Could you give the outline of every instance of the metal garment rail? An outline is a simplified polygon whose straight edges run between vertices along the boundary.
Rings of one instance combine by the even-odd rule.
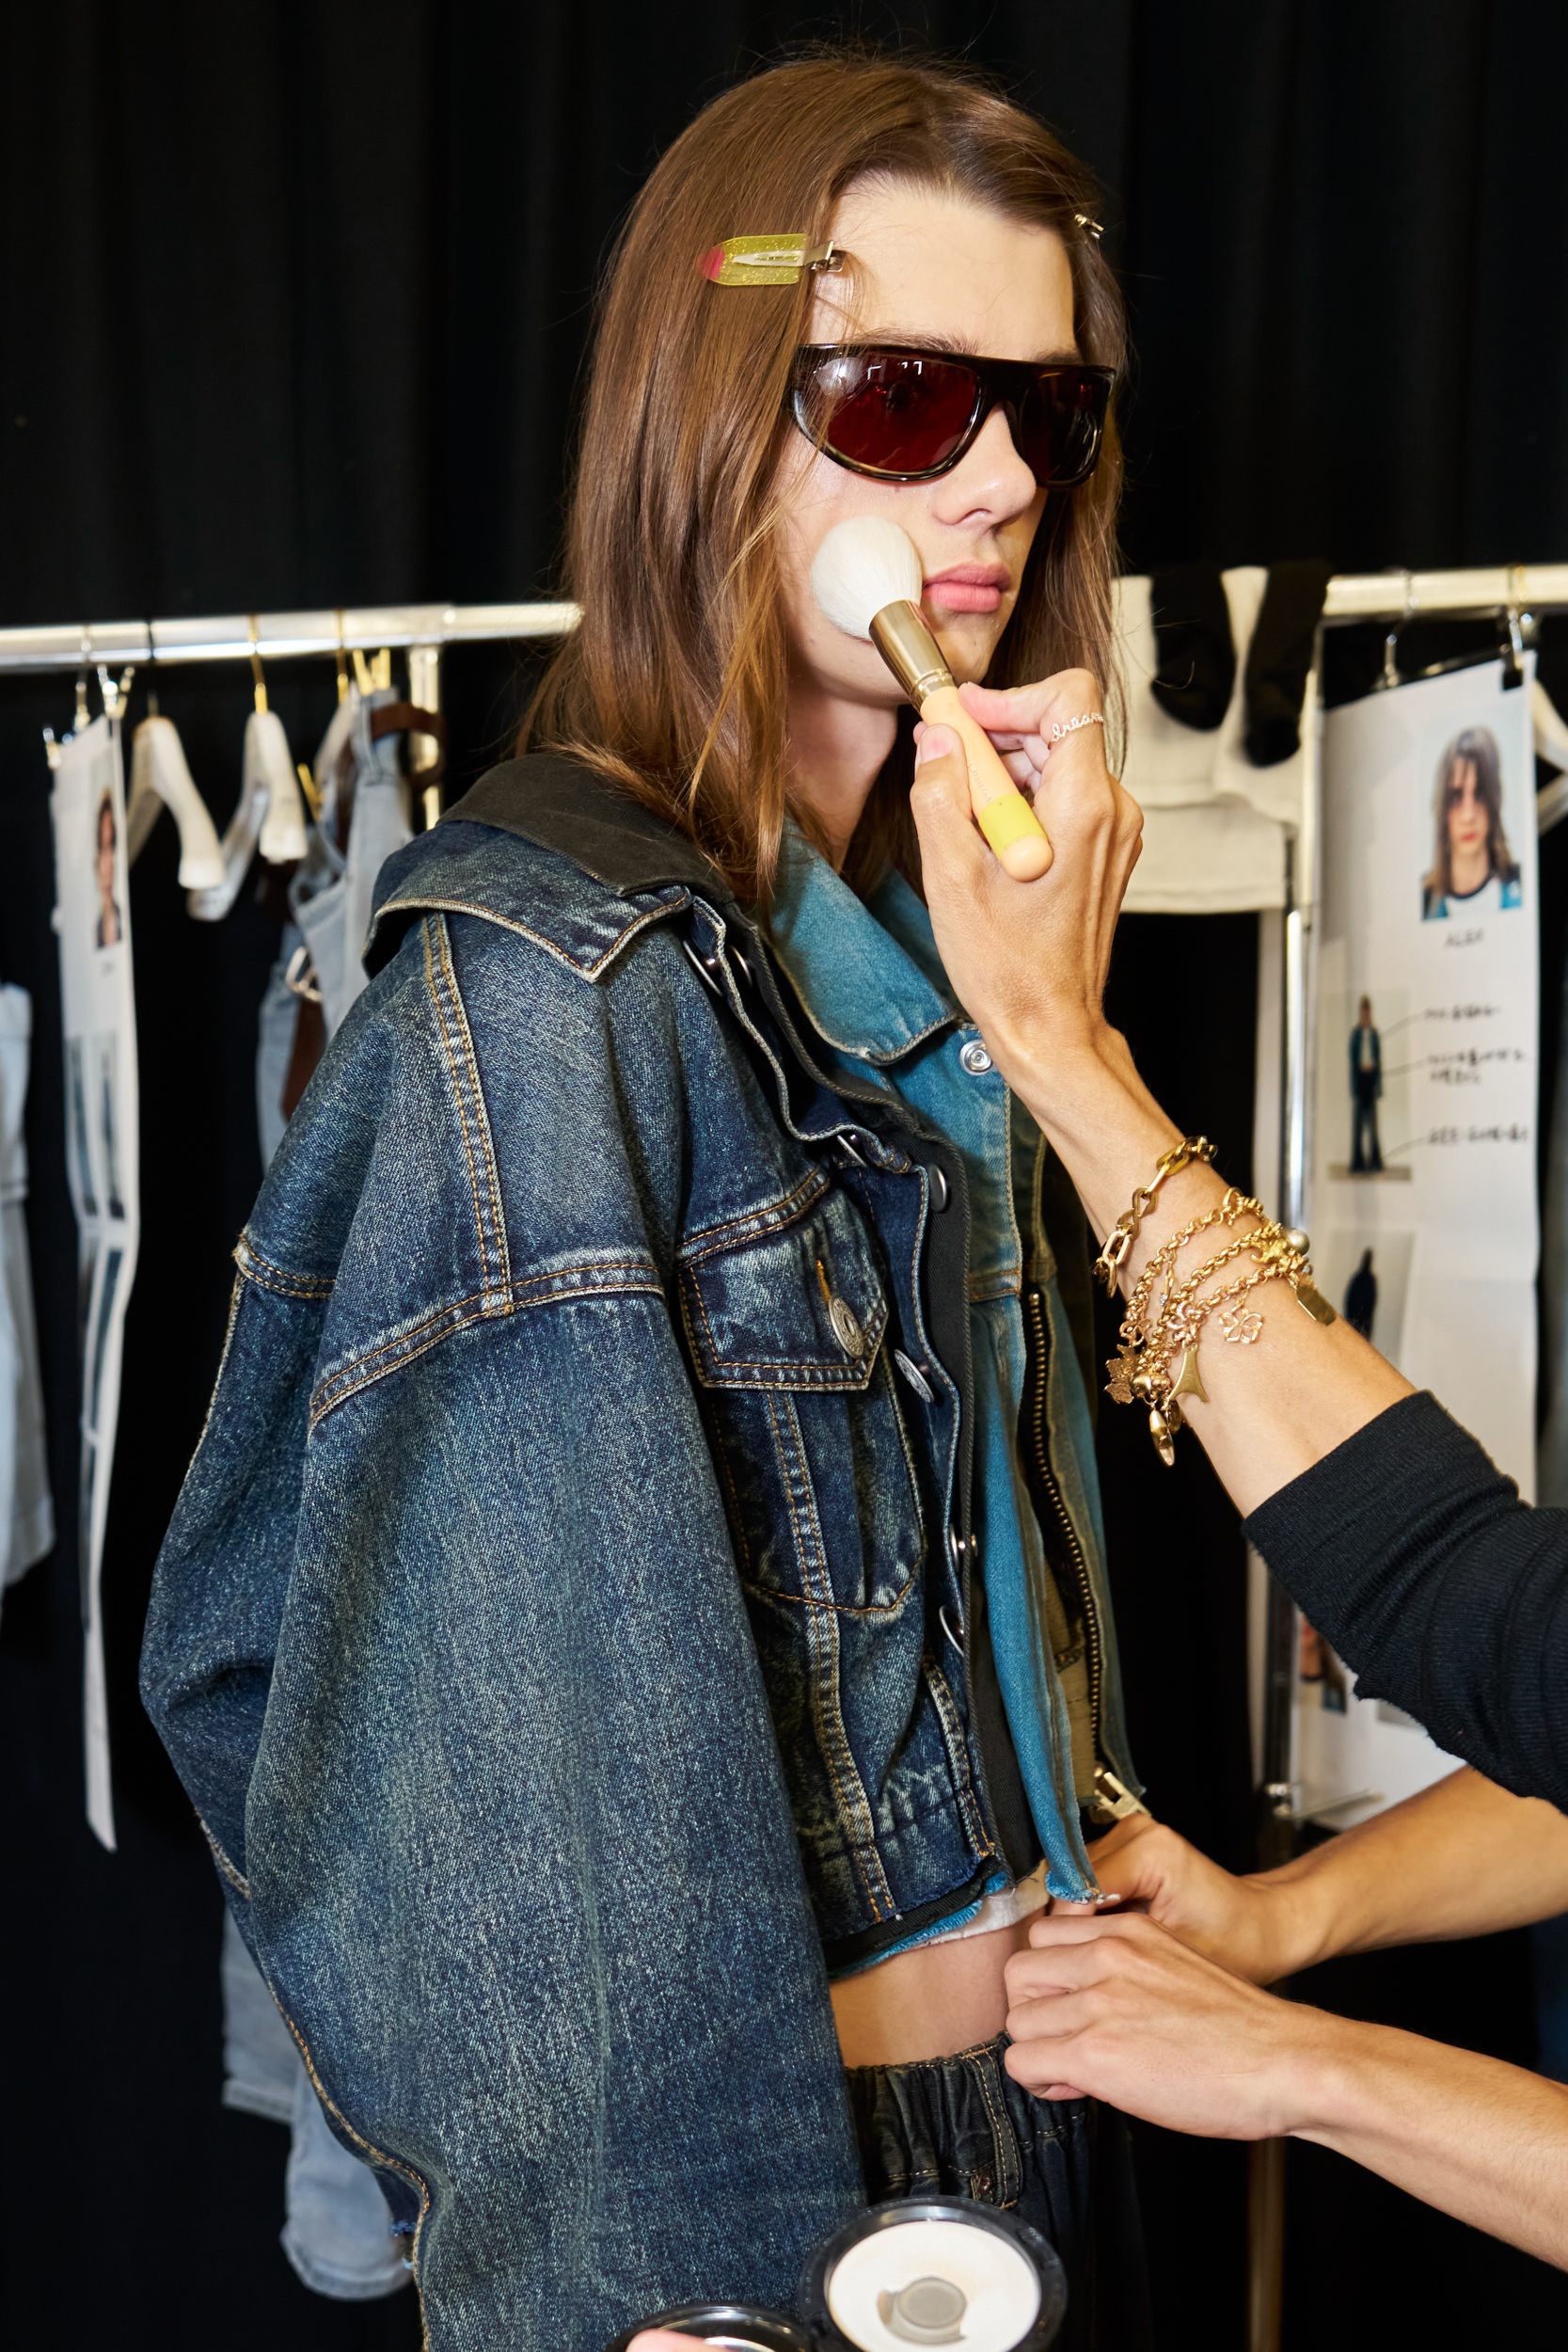
[[[566,634],[578,619],[578,608],[567,602],[460,607],[437,604],[162,620],[82,624],[0,630],[0,674],[249,660],[254,655],[265,663],[309,656],[332,658],[340,652],[453,646],[472,643],[546,638]]]
[[[578,607],[562,601],[458,607],[436,604],[145,621],[101,622],[0,630],[0,672],[73,671],[84,667],[247,660],[253,653],[265,662],[346,651],[452,645],[490,641],[546,638],[564,634],[577,623]],[[1568,608],[1568,564],[1503,565],[1465,570],[1338,576],[1330,581],[1323,617],[1328,625],[1387,618],[1476,614],[1496,611]]]

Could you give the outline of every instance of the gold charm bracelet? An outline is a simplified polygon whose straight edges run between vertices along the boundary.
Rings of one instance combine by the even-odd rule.
[[[1259,1203],[1231,1188],[1221,1206],[1167,1242],[1140,1278],[1122,1325],[1120,1354],[1107,1362],[1109,1394],[1118,1403],[1141,1402],[1148,1407],[1151,1442],[1167,1467],[1174,1463],[1174,1438],[1184,1423],[1182,1397],[1209,1401],[1197,1367],[1198,1341],[1209,1317],[1220,1311],[1220,1332],[1228,1344],[1251,1345],[1262,1335],[1262,1317],[1243,1303],[1262,1282],[1286,1279],[1303,1309],[1324,1327],[1337,1320],[1335,1310],[1313,1284],[1309,1237],[1301,1229],[1286,1229],[1263,1216]],[[1245,1211],[1259,1214],[1259,1226],[1224,1248],[1162,1298],[1153,1319],[1146,1323],[1148,1302],[1161,1272],[1171,1265],[1183,1244],[1212,1224],[1230,1224]],[[1231,1281],[1200,1295],[1201,1285],[1227,1264],[1246,1254],[1255,1258],[1254,1267]]]
[[[1140,1230],[1143,1218],[1152,1210],[1159,1191],[1167,1179],[1196,1161],[1212,1165],[1216,1147],[1204,1136],[1189,1136],[1158,1158],[1154,1178],[1148,1186],[1134,1187],[1131,1207],[1109,1232],[1093,1269],[1103,1280],[1108,1295],[1114,1294],[1121,1269]]]

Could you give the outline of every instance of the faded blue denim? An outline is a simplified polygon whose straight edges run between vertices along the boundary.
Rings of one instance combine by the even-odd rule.
[[[379,976],[349,1011],[281,1145],[239,1248],[233,1314],[214,1406],[160,1560],[144,1651],[143,1695],[205,1824],[237,1918],[344,2142],[372,2164],[413,2247],[434,2350],[598,2346],[640,2312],[699,2296],[788,2302],[806,2250],[863,2197],[825,1979],[965,1908],[1000,1867],[962,1658],[936,1631],[941,1608],[962,1620],[967,1365],[937,1356],[926,1260],[933,1166],[945,1166],[962,1219],[963,1169],[952,1149],[815,1075],[752,928],[680,839],[602,813],[572,857],[523,836],[517,822],[449,821],[388,863],[368,961]],[[531,761],[541,806],[585,794],[581,773]],[[895,1375],[895,1345],[924,1374],[929,1405]]]

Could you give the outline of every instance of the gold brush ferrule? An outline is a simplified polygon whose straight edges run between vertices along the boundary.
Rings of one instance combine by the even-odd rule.
[[[929,628],[918,607],[908,599],[897,599],[879,612],[870,624],[871,639],[917,710],[930,694],[955,682]]]

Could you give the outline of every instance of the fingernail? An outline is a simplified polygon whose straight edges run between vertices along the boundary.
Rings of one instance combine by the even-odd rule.
[[[938,725],[926,727],[917,745],[916,765],[949,755],[955,748],[953,739],[948,730]]]

